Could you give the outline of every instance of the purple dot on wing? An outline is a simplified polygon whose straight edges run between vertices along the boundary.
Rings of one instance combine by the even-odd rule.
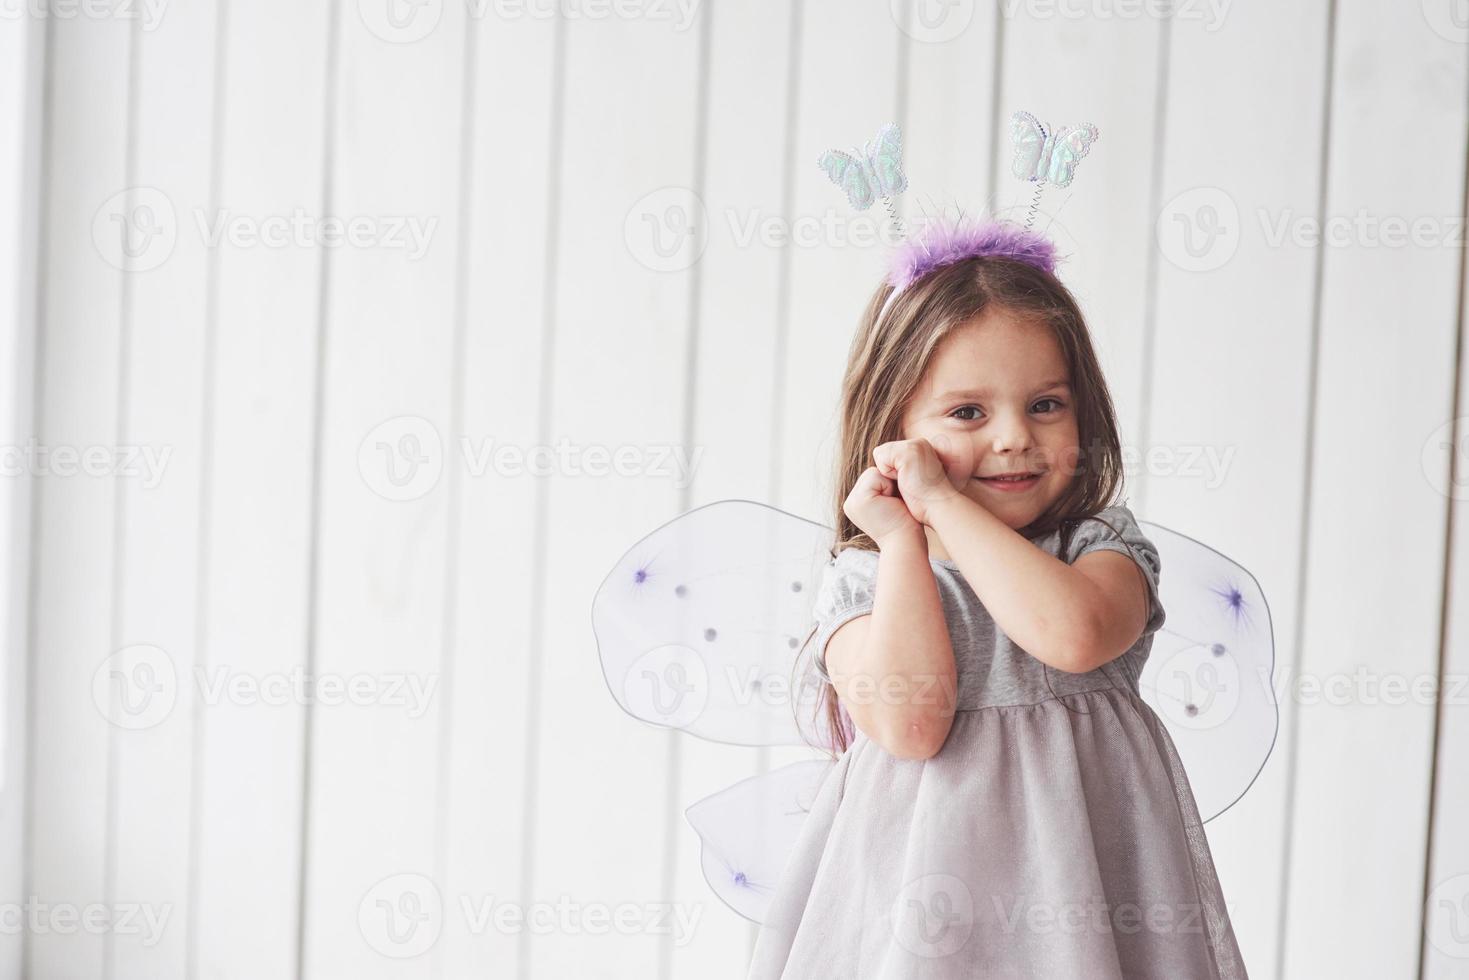
[[[747,883],[747,878],[744,872],[736,872],[733,877],[734,882],[738,885],[744,887]]]

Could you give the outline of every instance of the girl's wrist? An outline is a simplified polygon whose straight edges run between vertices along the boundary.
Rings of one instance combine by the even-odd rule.
[[[879,551],[884,554],[912,552],[926,556],[928,548],[927,541],[923,526],[915,523],[914,528],[893,532],[876,541]]]

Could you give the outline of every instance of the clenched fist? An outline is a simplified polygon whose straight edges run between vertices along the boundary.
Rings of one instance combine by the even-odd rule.
[[[942,457],[930,441],[920,438],[885,442],[873,450],[874,465],[863,472],[844,504],[844,512],[880,546],[883,537],[896,533],[922,533],[922,527],[929,522],[929,507],[961,492],[959,488],[971,475],[972,466],[967,457],[967,445],[961,443]]]

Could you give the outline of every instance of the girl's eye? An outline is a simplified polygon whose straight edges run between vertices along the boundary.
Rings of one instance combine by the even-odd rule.
[[[949,416],[964,421],[971,421],[976,420],[976,416],[966,416],[958,414],[965,412],[979,412],[978,406],[966,405],[955,409]],[[1040,410],[1045,413],[1058,411],[1065,406],[1059,399],[1048,397],[1037,401],[1036,406],[1051,404],[1054,408]]]

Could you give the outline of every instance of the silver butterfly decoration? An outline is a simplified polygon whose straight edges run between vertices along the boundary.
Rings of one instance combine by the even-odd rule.
[[[907,188],[907,179],[901,167],[901,133],[897,124],[887,123],[880,129],[875,139],[852,151],[828,150],[819,157],[818,164],[827,176],[845,192],[851,206],[857,210],[866,210],[878,198],[889,199]]]
[[[1011,119],[1011,134],[1014,145],[1012,172],[1020,179],[1065,187],[1072,181],[1075,169],[1099,135],[1097,127],[1090,123],[1060,127],[1051,132],[1031,113],[1022,110],[1014,113]]]

